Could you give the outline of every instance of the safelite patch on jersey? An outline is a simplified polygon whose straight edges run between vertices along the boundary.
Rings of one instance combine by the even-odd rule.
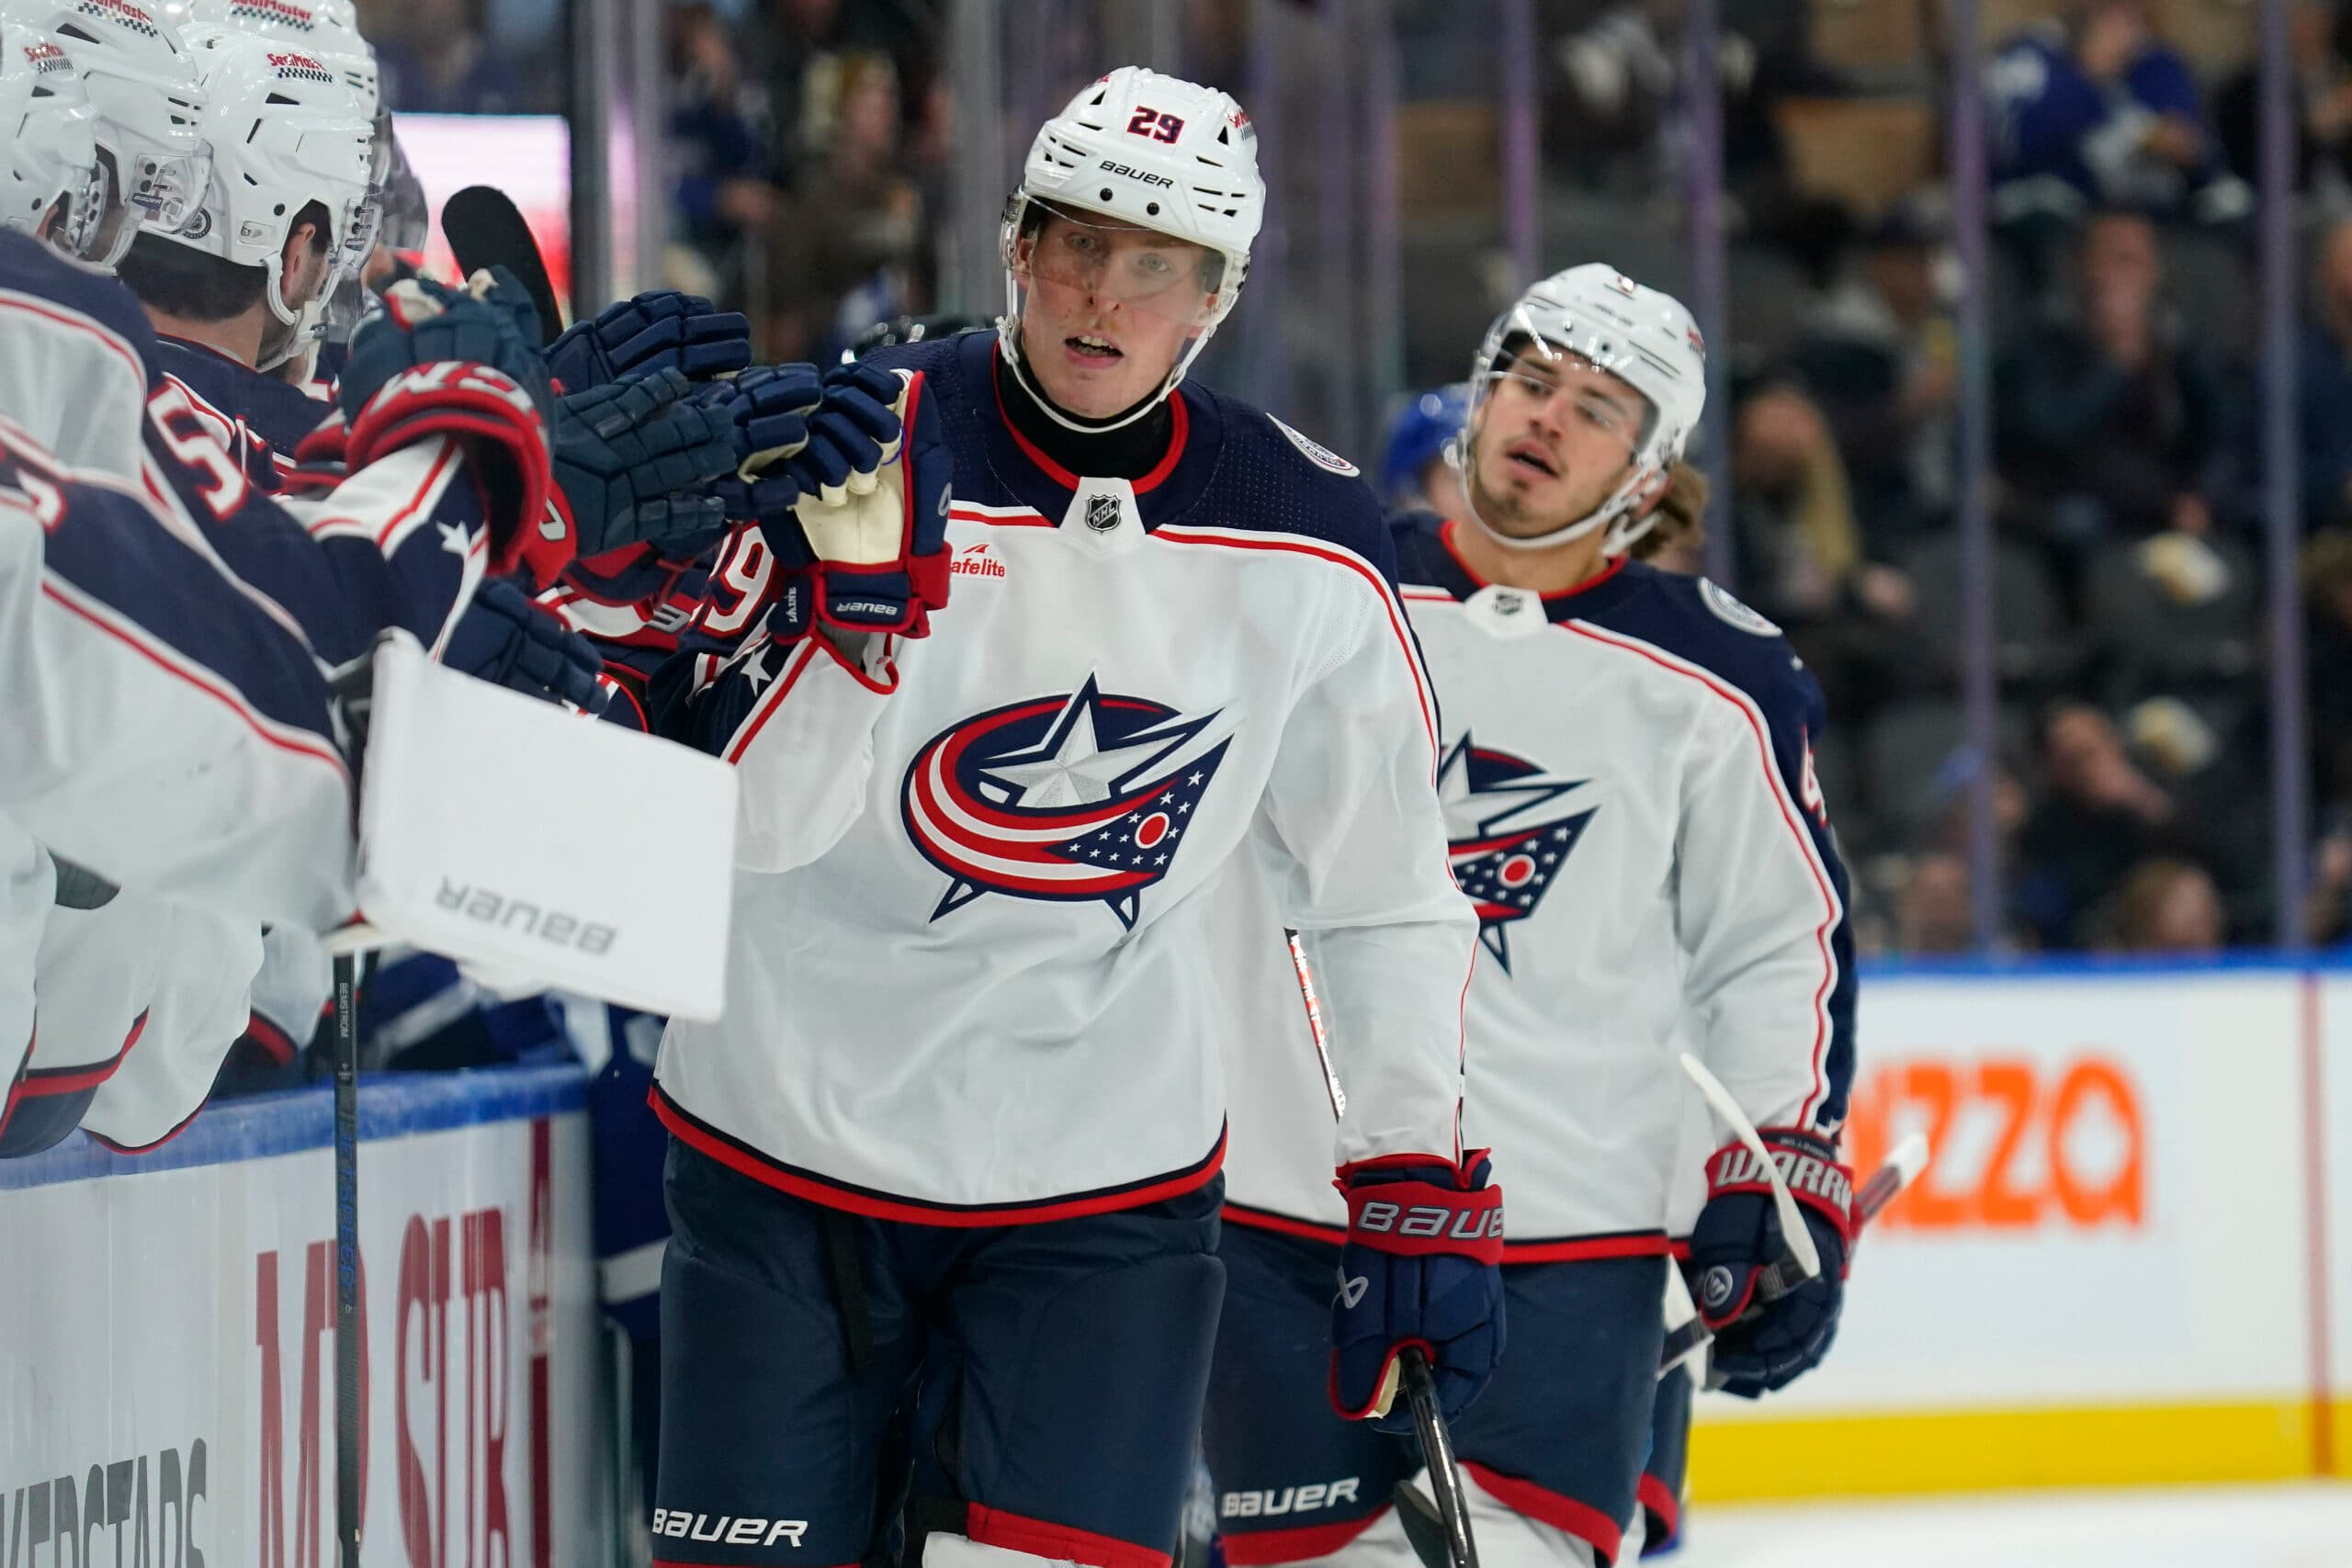
[[[1698,583],[1699,592],[1704,604],[1718,618],[1737,629],[1758,637],[1779,637],[1782,629],[1712,581],[1702,578]]]
[[[1344,477],[1358,477],[1361,471],[1355,465],[1293,428],[1270,413],[1268,418],[1309,460],[1327,470]]]

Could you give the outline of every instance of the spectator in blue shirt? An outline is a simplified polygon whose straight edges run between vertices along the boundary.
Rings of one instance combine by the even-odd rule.
[[[2155,36],[2143,0],[2073,0],[2061,17],[2035,24],[2009,39],[1988,70],[1995,139],[1992,176],[1996,219],[2007,223],[2040,218],[2075,219],[2098,206],[2129,207],[2156,215],[2217,221],[2241,218],[2251,205],[2246,186],[2229,173],[2220,144],[2206,122],[2196,81],[2183,59]]]

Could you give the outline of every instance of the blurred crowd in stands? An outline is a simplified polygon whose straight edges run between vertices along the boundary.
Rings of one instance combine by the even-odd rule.
[[[1711,521],[1730,532],[1737,592],[1788,631],[1827,690],[1834,727],[1817,759],[1857,878],[1867,944],[1882,953],[1941,954],[1972,945],[1965,799],[1978,769],[1994,771],[2008,946],[2018,951],[2201,951],[2268,942],[2274,930],[2254,222],[2257,149],[2252,6],[2229,0],[1984,0],[1994,267],[1995,603],[2002,745],[1987,759],[1968,747],[1961,706],[1960,545],[1951,524],[1960,357],[1943,140],[1940,6],[1906,0],[1721,0],[1720,66],[1731,319],[1730,486]],[[670,0],[662,11],[676,222],[671,278],[750,312],[764,359],[831,357],[876,320],[936,308],[938,232],[955,149],[944,0]],[[2315,807],[2307,910],[2316,940],[2352,936],[2352,6],[2293,0],[2290,17],[2304,283],[2298,421]],[[1662,287],[1687,288],[1688,89],[1680,0],[1537,0],[1543,266],[1602,258]],[[1418,387],[1452,380],[1510,286],[1498,260],[1495,20],[1483,0],[1394,0],[1407,376]],[[556,108],[529,52],[494,41],[496,0],[366,0],[395,108]],[[1317,0],[1186,0],[1183,67],[1244,95],[1248,31],[1270,13],[1311,26]],[[1007,44],[1084,9],[1086,0],[1005,0]],[[1466,224],[1446,204],[1484,203]]]

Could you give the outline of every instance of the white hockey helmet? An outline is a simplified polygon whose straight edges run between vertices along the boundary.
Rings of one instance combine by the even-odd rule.
[[[100,121],[95,132],[102,164],[107,165],[119,199],[134,209],[141,224],[166,231],[175,229],[195,211],[209,181],[209,155],[199,124],[203,101],[196,65],[170,24],[132,0],[0,0],[0,18],[49,33],[69,54]]]
[[[1008,316],[1000,332],[1001,350],[1015,373],[1023,373],[1018,340],[1022,301],[1018,245],[1037,221],[1032,208],[1114,220],[1199,244],[1221,258],[1213,300],[1198,317],[1197,329],[1159,390],[1122,423],[1139,418],[1180,384],[1198,353],[1238,299],[1264,210],[1266,186],[1258,170],[1255,130],[1236,99],[1223,92],[1136,66],[1118,68],[1085,88],[1038,130],[1024,161],[1023,179],[1006,204],[1000,243],[1007,274]],[[1068,424],[1047,401],[1040,400],[1048,413]]]
[[[356,265],[350,241],[366,218],[369,201],[374,126],[357,94],[328,65],[291,46],[247,33],[219,31],[198,35],[206,103],[203,128],[214,150],[213,177],[199,210],[171,239],[235,264],[266,270],[268,306],[280,324],[298,327],[297,340],[315,329],[318,309],[345,269]],[[313,201],[325,208],[330,273],[314,299],[298,310],[284,298],[282,251],[297,221]]]
[[[125,209],[114,198],[96,151],[97,117],[70,56],[53,38],[30,28],[0,22],[0,225],[40,237],[53,212],[59,220],[45,238],[74,257],[111,266],[128,244],[133,226],[122,220]]]
[[[163,0],[162,7],[201,63],[210,40],[223,33],[243,33],[285,43],[337,73],[359,95],[377,129],[370,170],[371,197],[341,242],[352,254],[345,265],[356,275],[374,247],[385,185],[390,175],[392,158],[388,118],[381,113],[378,71],[373,49],[358,32],[352,12],[310,0]]]
[[[372,116],[381,97],[375,52],[356,29],[355,14],[350,8],[311,0],[161,0],[160,10],[193,48],[203,34],[224,30],[248,33],[290,44],[344,75],[345,81],[362,95]]]
[[[1605,554],[1621,555],[1654,525],[1655,514],[1645,507],[1701,421],[1706,396],[1705,345],[1690,311],[1671,296],[1635,282],[1605,264],[1588,263],[1557,273],[1533,285],[1490,325],[1473,362],[1469,419],[1451,455],[1475,520],[1498,545],[1520,549],[1545,548],[1606,527]],[[1643,427],[1631,440],[1631,466],[1623,482],[1590,513],[1536,536],[1513,536],[1496,530],[1476,514],[1471,460],[1487,400],[1499,377],[1510,375],[1524,354],[1572,356],[1623,380],[1649,405]]]

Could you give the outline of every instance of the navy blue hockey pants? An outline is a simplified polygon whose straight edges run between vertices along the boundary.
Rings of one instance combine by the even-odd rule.
[[[855,1216],[778,1191],[673,1140],[664,1184],[674,1233],[662,1267],[661,1450],[651,1544],[657,1566],[835,1568],[891,1551],[911,1472],[908,1438],[919,1379],[954,1378],[944,1425],[925,1435],[955,1495],[927,1500],[934,1528],[944,1501],[970,1540],[1104,1568],[1165,1568],[1178,1536],[1225,1280],[1216,1254],[1222,1183],[1136,1209],[1023,1225],[962,1229]]]

